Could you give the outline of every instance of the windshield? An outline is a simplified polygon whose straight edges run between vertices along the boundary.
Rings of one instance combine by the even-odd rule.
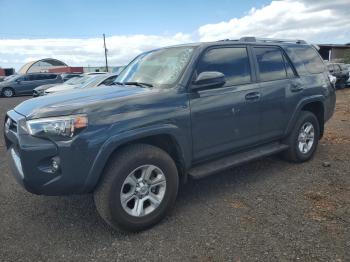
[[[172,48],[168,48],[151,51],[142,54],[132,61],[121,73],[118,77],[115,82],[127,83],[128,82],[135,82],[146,83],[158,87],[169,87],[173,85],[177,82],[183,71],[189,62],[195,47],[174,47]]]
[[[18,75],[11,75],[6,77],[5,76],[4,81],[6,81],[17,78],[20,76]]]
[[[82,84],[89,80],[90,78],[90,76],[85,76],[81,77],[74,77],[68,80],[63,84],[66,84],[71,85]]]
[[[86,81],[82,86],[81,84],[81,88],[89,88],[97,86],[98,84],[106,78],[106,75],[96,75],[92,76],[89,80],[90,81]]]

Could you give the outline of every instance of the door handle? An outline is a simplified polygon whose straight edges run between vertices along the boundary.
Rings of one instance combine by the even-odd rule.
[[[303,90],[303,87],[300,85],[302,84],[292,83],[290,88],[291,92],[299,92]]]
[[[249,93],[245,95],[245,99],[249,101],[256,101],[260,99],[260,93],[258,92],[252,92],[250,93]]]

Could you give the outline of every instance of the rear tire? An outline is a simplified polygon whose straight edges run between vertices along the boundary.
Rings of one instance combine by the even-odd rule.
[[[307,111],[301,111],[299,118],[290,134],[283,143],[289,145],[289,149],[284,152],[284,158],[289,161],[296,162],[304,162],[310,160],[313,156],[317,147],[320,135],[320,131],[319,124],[317,117],[311,112]]]
[[[15,96],[15,93],[13,89],[8,87],[4,87],[6,88],[3,88],[2,92],[2,96],[7,97],[7,98]]]
[[[178,174],[176,166],[172,158],[163,150],[154,146],[143,144],[134,144],[123,149],[109,161],[102,178],[97,188],[94,193],[94,199],[96,207],[101,217],[111,226],[115,229],[121,229],[127,231],[140,231],[149,228],[165,217],[172,207],[176,199],[178,188]]]

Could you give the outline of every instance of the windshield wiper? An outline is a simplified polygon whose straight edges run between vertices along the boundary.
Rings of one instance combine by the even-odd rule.
[[[142,87],[153,87],[153,85],[148,83],[140,82],[133,81],[131,82],[125,82],[122,84],[129,85],[134,85]]]
[[[124,83],[120,82],[113,82],[109,85],[124,85]]]

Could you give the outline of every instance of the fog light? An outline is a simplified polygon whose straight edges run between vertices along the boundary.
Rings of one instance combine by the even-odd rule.
[[[57,172],[60,168],[60,162],[59,158],[55,157],[56,158],[52,158],[51,165],[52,172]]]

